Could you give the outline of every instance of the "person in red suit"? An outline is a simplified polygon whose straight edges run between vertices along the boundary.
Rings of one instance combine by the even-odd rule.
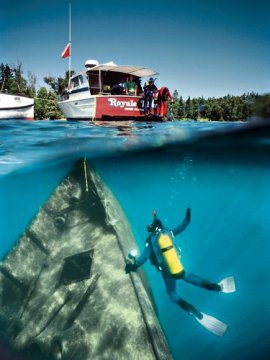
[[[162,116],[160,117],[166,116],[167,112],[167,103],[168,97],[172,103],[173,101],[173,97],[170,92],[168,88],[163,86],[158,90],[157,97],[157,111],[156,109],[157,115]]]

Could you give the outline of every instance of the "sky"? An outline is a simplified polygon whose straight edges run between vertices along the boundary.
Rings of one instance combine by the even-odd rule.
[[[43,78],[48,75],[63,76],[68,67],[68,59],[62,59],[61,54],[69,39],[69,2],[72,8],[72,69],[79,71],[84,69],[84,64],[87,59],[94,59],[102,63],[113,61],[119,65],[135,65],[148,67],[159,72],[157,86],[168,86],[172,93],[175,89],[183,98],[192,97],[219,97],[229,94],[238,95],[252,91],[262,93],[270,92],[270,79],[269,75],[270,65],[270,2],[265,0],[188,0],[144,1],[116,0],[112,1],[86,0],[0,0],[0,63],[17,64],[22,62],[25,78],[30,70],[38,77],[37,87],[44,86]]]

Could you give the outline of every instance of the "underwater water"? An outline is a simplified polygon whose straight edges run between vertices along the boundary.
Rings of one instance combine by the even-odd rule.
[[[187,208],[191,208],[191,224],[175,239],[182,251],[182,261],[186,270],[215,282],[227,276],[235,276],[237,292],[231,294],[213,293],[179,280],[177,287],[179,294],[201,311],[217,318],[229,325],[227,333],[222,337],[215,336],[198,324],[194,318],[182,310],[169,299],[160,273],[148,261],[144,266],[160,322],[175,360],[194,360],[199,358],[208,360],[239,359],[270,359],[270,349],[268,341],[270,315],[270,272],[269,268],[270,242],[270,194],[269,190],[270,170],[270,127],[266,124],[220,123],[198,123],[194,122],[90,124],[81,122],[75,123],[42,121],[30,122],[9,121],[0,123],[0,173],[1,259],[5,256],[62,179],[67,175],[79,158],[86,158],[92,164],[104,183],[113,193],[122,207],[134,233],[139,249],[143,251],[147,235],[146,226],[153,221],[152,211],[156,209],[157,215],[167,228],[174,228],[183,221]]]

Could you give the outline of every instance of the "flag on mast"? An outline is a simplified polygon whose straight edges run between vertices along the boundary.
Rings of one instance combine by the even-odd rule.
[[[70,57],[71,53],[71,43],[69,42],[66,46],[61,55],[63,59],[64,58]]]

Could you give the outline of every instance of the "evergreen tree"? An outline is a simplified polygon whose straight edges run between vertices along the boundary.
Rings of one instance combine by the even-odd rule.
[[[268,94],[261,96],[257,96],[254,103],[253,108],[256,115],[261,117],[263,118],[270,119],[270,94]]]
[[[177,118],[181,119],[185,118],[186,114],[185,113],[185,103],[182,97],[183,96],[180,96],[179,101],[178,109],[177,114]]]
[[[46,88],[45,87],[41,87],[37,92],[35,100],[35,118],[40,120],[49,118],[48,117],[47,114],[47,104],[48,92]]]
[[[197,120],[198,119],[200,115],[199,108],[199,100],[195,98],[191,100],[192,106],[191,108],[193,111],[191,115],[191,118],[195,120]]]
[[[223,120],[222,107],[217,103],[219,102],[214,102],[211,110],[210,117],[211,120],[216,121]]]
[[[50,119],[50,120],[63,118],[63,116],[59,108],[57,103],[58,99],[56,94],[54,92],[48,91],[45,87],[41,87],[38,91],[35,100],[35,118],[40,120],[45,119]]]
[[[51,92],[49,92],[48,95],[47,114],[47,115],[50,120],[59,119],[63,118],[63,115],[60,110],[58,106],[58,97],[55,93]]]
[[[6,92],[8,93],[10,89],[10,84],[13,80],[14,75],[13,74],[12,70],[8,64],[4,65],[5,64],[1,63],[0,68],[0,92]]]
[[[12,88],[11,92],[13,93],[17,93],[21,95],[26,95],[27,93],[27,82],[24,78],[23,75],[22,64],[20,61],[17,66],[14,67],[14,80],[12,84]]]
[[[186,114],[186,117],[190,119],[193,119],[194,111],[193,104],[189,96],[186,102],[185,110]]]
[[[177,119],[178,117],[179,101],[179,97],[178,92],[176,89],[173,93],[173,100],[172,104],[170,101],[168,104],[168,114],[170,114],[169,117],[173,119]]]
[[[22,62],[19,62],[18,65],[9,66],[8,64],[4,65],[3,62],[0,66],[0,91],[5,93],[22,95],[29,96],[33,97],[35,93],[35,84],[33,81],[34,75],[31,76],[32,78],[30,86],[27,81],[23,76]]]
[[[238,116],[238,112],[237,101],[235,97],[232,97],[231,100],[231,114],[230,119],[231,121],[235,121],[239,119]]]

